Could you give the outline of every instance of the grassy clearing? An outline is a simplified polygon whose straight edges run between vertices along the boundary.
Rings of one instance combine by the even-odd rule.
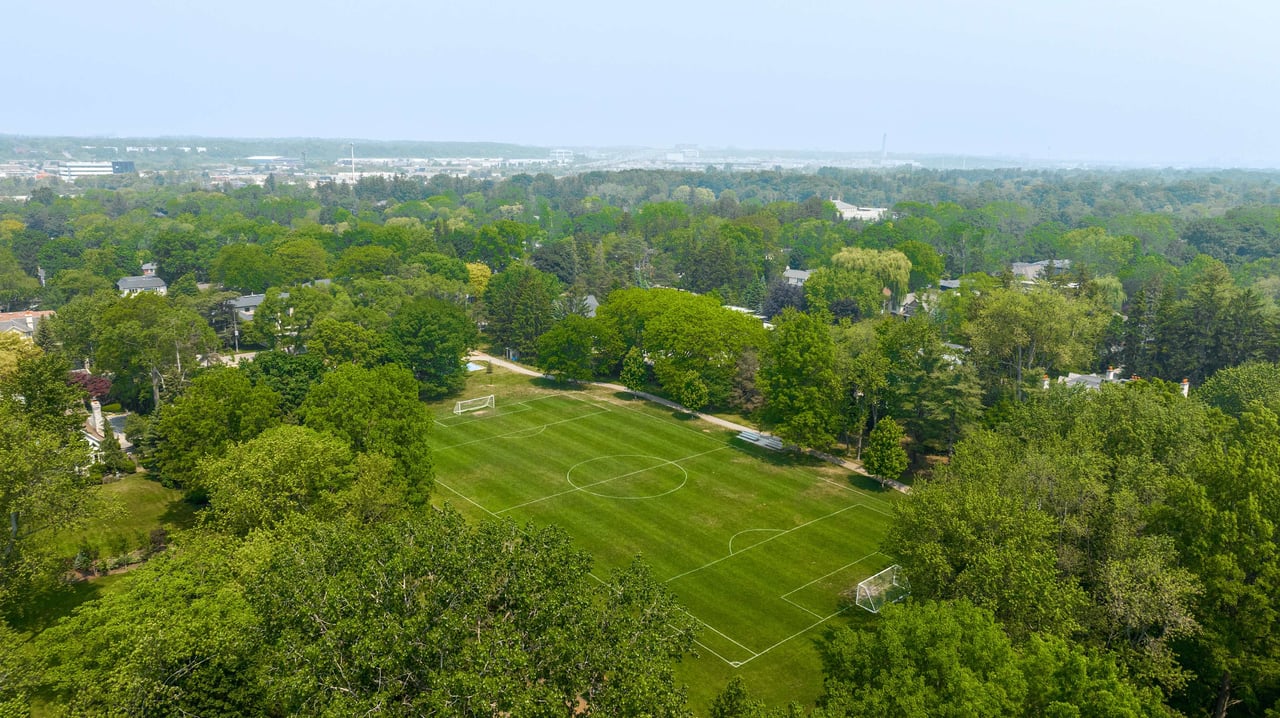
[[[596,575],[604,576],[640,554],[702,625],[697,652],[683,667],[695,709],[702,711],[733,674],[741,674],[756,694],[774,703],[811,702],[820,690],[821,671],[814,643],[834,625],[864,620],[839,599],[840,592],[891,563],[878,549],[898,494],[881,490],[842,469],[816,460],[780,455],[746,446],[726,431],[620,394],[593,390],[561,391],[556,384],[499,371],[473,374],[467,396],[497,395],[497,408],[458,417],[451,414],[452,402],[439,407],[433,442],[439,497],[470,515],[509,517],[517,521],[560,525],[596,558]]]
[[[150,480],[143,474],[134,474],[112,483],[101,486],[98,490],[106,505],[103,517],[91,521],[75,529],[60,532],[50,537],[49,546],[59,557],[71,558],[83,547],[103,557],[117,556],[148,546],[150,533],[154,529],[163,528],[171,532],[177,529],[189,527],[194,519],[194,508],[182,500],[183,493]]]

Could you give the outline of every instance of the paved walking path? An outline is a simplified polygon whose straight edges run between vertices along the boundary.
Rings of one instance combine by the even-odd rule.
[[[645,392],[634,391],[618,384],[602,382],[586,382],[591,385],[615,391],[627,392],[639,397],[677,411],[691,414],[711,424],[735,431],[748,431],[760,433],[758,429],[727,420],[713,415],[690,411],[677,403],[662,397]],[[900,492],[910,494],[911,487],[894,480],[880,479],[867,473],[861,464],[812,449],[803,449],[808,454],[879,481],[884,485]],[[495,365],[520,374],[541,378],[547,376],[542,372],[480,352],[474,352],[467,359],[472,360],[488,361]]]

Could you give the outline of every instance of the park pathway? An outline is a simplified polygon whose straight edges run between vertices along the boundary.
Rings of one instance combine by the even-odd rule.
[[[693,415],[711,424],[735,431],[747,431],[765,434],[757,429],[708,414],[690,411],[677,403],[662,397],[645,392],[635,391],[618,384],[602,382],[586,382],[591,385],[615,391],[626,392],[668,408]],[[888,487],[903,493],[911,493],[911,487],[895,480],[877,478],[867,473],[860,463],[840,458],[830,454],[812,449],[803,449],[808,454],[878,481]],[[474,361],[487,361],[510,371],[529,376],[543,378],[545,374],[536,370],[480,352],[473,352],[467,359]]]

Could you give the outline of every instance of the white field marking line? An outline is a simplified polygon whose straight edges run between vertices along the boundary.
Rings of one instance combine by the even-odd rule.
[[[750,658],[741,662],[735,667],[739,667],[755,659],[768,653],[782,645],[825,623],[847,611],[847,607],[819,619],[807,627],[781,640],[757,653]]]
[[[639,409],[634,408],[621,401],[616,399],[602,398],[601,400],[606,402],[621,409],[635,413],[650,419],[665,423],[667,419],[653,415]],[[706,439],[721,443],[699,430],[676,423],[675,427],[695,434]],[[698,418],[711,426],[722,429],[722,428]],[[640,400],[649,403],[655,403],[647,400]],[[726,441],[726,446],[731,446]],[[657,406],[663,406],[658,403]]]
[[[788,598],[791,595],[809,586],[830,576],[840,572],[869,558],[876,555],[882,555],[880,551],[875,551],[859,559],[847,564],[792,590],[780,596],[781,600],[814,616],[821,618],[820,614]]]
[[[712,626],[704,620],[694,615],[684,608],[679,608],[680,611],[712,632],[720,636],[734,645],[755,656],[756,652],[735,640],[731,637]],[[717,654],[720,658],[731,665],[734,663],[725,659]]]
[[[883,499],[881,499],[870,493],[854,487],[819,476],[819,480],[839,487],[856,494],[868,501],[872,501],[886,506],[890,505]],[[891,514],[884,514],[891,516]]]
[[[696,639],[692,643],[704,649],[726,664],[735,667],[741,662],[730,661],[712,649]],[[717,633],[720,633],[705,623],[705,622],[693,615],[683,608],[677,608],[683,613],[704,626]],[[599,584],[608,588],[612,588],[609,584],[599,577],[593,572],[589,572],[589,577],[593,579]],[[737,645],[735,641],[727,636],[724,637]],[[749,653],[755,653],[744,647]]]
[[[498,516],[494,512],[457,490],[437,479],[435,482],[437,485],[441,486],[460,497],[465,501],[484,511],[495,518]]]
[[[434,451],[440,451],[492,440],[499,439],[526,432],[539,428],[544,428],[560,424],[576,421],[600,414],[609,413],[608,408],[603,410],[548,423],[538,426],[526,428],[493,436],[481,438],[441,447],[433,447]]]
[[[537,396],[520,402],[516,402],[499,407],[494,406],[495,414],[482,416],[447,424],[440,422],[437,418],[436,422],[447,428],[459,426],[480,421],[486,421],[512,414],[521,413],[530,409],[529,404],[533,402],[553,398],[562,398],[590,404],[591,403],[577,397],[568,396],[561,394],[546,394],[548,395]],[[508,411],[507,407],[514,407]],[[515,407],[521,407],[518,411]],[[445,416],[446,420],[450,417]]]
[[[733,541],[739,536],[746,533],[757,532],[779,532],[784,530],[782,529],[758,528],[760,529],[749,529],[738,532],[732,536],[729,542],[729,551],[731,556],[734,552],[733,549]]]
[[[575,486],[570,489],[531,500],[524,503],[502,509],[498,513],[500,514],[568,494],[580,492],[595,486],[624,478],[660,467],[695,458],[721,450],[728,447],[723,446],[696,454],[665,461],[645,468],[580,486]],[[574,466],[576,466],[596,459],[589,459]],[[569,473],[566,471],[566,481],[569,481]],[[608,455],[596,458],[608,458]],[[568,471],[572,471],[572,466]]]
[[[879,551],[874,551],[858,559],[836,569],[794,589],[780,597],[785,599],[786,597],[830,576],[840,572],[869,558],[876,555],[885,555]]]
[[[835,516],[849,510],[863,506],[859,503],[855,503],[826,515],[816,518],[788,529],[782,530],[778,533],[735,554],[729,554],[720,558],[667,579],[664,583],[670,582],[710,567],[731,558],[761,546],[783,536],[818,522]]]

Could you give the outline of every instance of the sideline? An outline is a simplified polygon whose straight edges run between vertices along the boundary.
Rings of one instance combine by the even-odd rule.
[[[615,391],[625,392],[671,409],[690,414],[711,424],[735,431],[750,431],[769,435],[754,428],[711,415],[691,411],[677,403],[662,397],[642,391],[634,391],[618,384],[602,382],[583,382],[586,384]],[[911,487],[895,480],[878,478],[867,473],[860,463],[834,456],[830,454],[812,449],[801,449],[807,454],[873,479],[885,486],[905,494],[911,494]],[[537,378],[546,378],[545,373],[481,352],[472,352],[467,358],[471,360],[487,361],[513,372]]]

